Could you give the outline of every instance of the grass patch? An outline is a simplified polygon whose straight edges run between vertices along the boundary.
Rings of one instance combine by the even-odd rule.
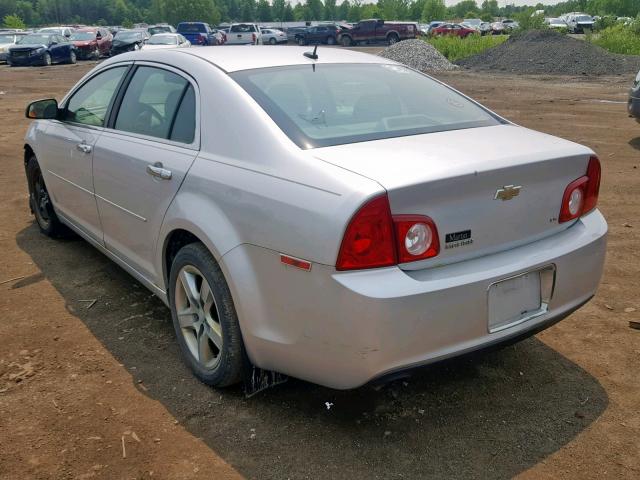
[[[462,38],[455,36],[445,36],[429,37],[426,41],[431,44],[450,61],[453,62],[480,53],[485,50],[501,44],[508,38],[508,35],[488,35],[484,36],[476,35],[471,35],[466,38]]]
[[[619,24],[606,28],[595,35],[588,35],[587,40],[594,44],[599,46],[611,52],[615,53],[631,55],[640,55],[640,22],[636,21],[639,25],[637,26],[633,25],[629,26]]]

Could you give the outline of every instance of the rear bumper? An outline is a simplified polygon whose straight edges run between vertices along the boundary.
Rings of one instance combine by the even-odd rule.
[[[354,388],[377,378],[511,340],[546,327],[568,315],[594,295],[601,277],[605,256],[607,224],[597,210],[582,218],[568,229],[554,236],[511,250],[451,265],[409,272],[394,267],[355,272],[337,272],[332,267],[314,264],[311,273],[282,265],[276,252],[244,244],[223,256],[223,266],[231,287],[249,357],[258,366],[338,389]],[[550,265],[555,266],[555,286],[546,312],[519,324],[491,333],[488,329],[488,288],[496,281]]]

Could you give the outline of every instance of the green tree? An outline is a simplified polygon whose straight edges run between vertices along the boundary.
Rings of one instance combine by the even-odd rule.
[[[321,0],[305,0],[305,7],[309,16],[308,20],[322,20],[324,11],[324,6]]]
[[[295,20],[294,10],[289,1],[287,1],[284,12],[283,21],[287,22],[291,22]]]
[[[422,13],[422,21],[426,23],[437,20],[442,20],[446,17],[447,10],[443,0],[426,0],[424,6]]]
[[[240,5],[240,16],[242,21],[254,21],[256,18],[256,5],[255,0],[241,0]]]
[[[337,10],[336,4],[336,0],[324,0],[324,12],[323,16],[324,20],[336,20]]]
[[[284,17],[286,5],[285,0],[273,0],[271,8],[271,13],[273,20],[280,21],[284,21]]]
[[[467,15],[476,16],[478,11],[478,7],[475,0],[464,0],[450,7],[450,11],[453,17],[458,18],[463,18]]]
[[[484,0],[481,5],[481,10],[483,14],[488,15],[492,18],[499,15],[499,8],[497,0]]]
[[[213,0],[190,0],[187,2],[183,0],[164,0],[165,4],[166,20],[170,23],[174,25],[182,21],[204,21],[214,25],[220,22],[220,13]],[[124,0],[115,0],[117,2]]]
[[[350,6],[349,0],[343,0],[343,2],[338,6],[337,13],[337,17],[339,20],[346,21],[349,15]]]
[[[307,10],[301,3],[297,3],[293,9],[293,16],[295,21],[303,21],[308,20],[307,15]]]
[[[26,26],[23,20],[18,16],[14,14],[8,14],[3,17],[3,23],[4,27],[14,29],[24,29]]]
[[[267,0],[258,0],[256,10],[257,20],[261,22],[268,22],[272,21],[272,17],[271,6]]]

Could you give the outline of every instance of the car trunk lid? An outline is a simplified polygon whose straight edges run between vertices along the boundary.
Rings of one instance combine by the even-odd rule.
[[[430,216],[439,230],[440,254],[430,259],[404,264],[401,268],[414,269],[451,263],[492,253],[535,241],[567,228],[572,222],[559,224],[557,220],[564,190],[570,182],[585,174],[591,152],[588,148],[557,138],[513,125],[500,125],[411,136],[316,149],[311,152],[318,158],[375,180],[387,190],[392,214],[409,214]]]

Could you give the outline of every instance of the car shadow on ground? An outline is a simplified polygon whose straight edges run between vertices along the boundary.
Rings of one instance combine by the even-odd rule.
[[[637,138],[632,139],[628,142],[630,146],[637,150],[640,150],[640,137],[635,137]]]
[[[346,478],[353,479],[392,478],[509,478],[537,463],[566,444],[589,425],[605,410],[609,399],[600,384],[584,370],[535,338],[489,353],[479,354],[426,368],[407,381],[398,381],[377,390],[370,386],[350,391],[336,391],[294,380],[246,400],[240,388],[214,390],[196,381],[180,360],[168,309],[134,279],[82,240],[53,241],[43,236],[34,224],[18,233],[17,244],[29,255],[66,302],[68,309],[77,316],[132,375],[132,382],[146,394],[162,403],[187,429],[248,478]],[[86,300],[98,300],[89,310]]]

